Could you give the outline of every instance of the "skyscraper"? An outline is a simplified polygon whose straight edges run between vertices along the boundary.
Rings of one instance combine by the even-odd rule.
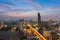
[[[41,17],[39,11],[38,14],[38,29],[39,27],[38,32],[43,35],[43,28],[41,26]]]
[[[40,27],[41,21],[41,17],[39,11],[38,13],[38,27]]]

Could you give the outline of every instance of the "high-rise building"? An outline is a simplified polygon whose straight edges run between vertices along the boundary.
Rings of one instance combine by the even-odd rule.
[[[39,11],[38,14],[38,29],[39,27],[38,32],[43,35],[43,28],[41,26],[41,17]]]
[[[54,29],[52,25],[52,20],[49,20],[48,22],[49,28]]]
[[[40,27],[41,21],[41,17],[39,11],[38,13],[38,27]]]
[[[3,21],[1,21],[1,25],[0,28],[3,28],[4,24],[3,25]]]

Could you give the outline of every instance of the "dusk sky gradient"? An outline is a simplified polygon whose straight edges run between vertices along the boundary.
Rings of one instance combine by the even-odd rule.
[[[54,19],[60,20],[60,0],[0,0],[0,19],[11,19],[24,18],[32,18],[36,19],[37,17],[37,13],[40,12],[43,20]]]

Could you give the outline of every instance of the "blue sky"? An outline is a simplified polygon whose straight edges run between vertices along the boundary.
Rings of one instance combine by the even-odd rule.
[[[26,18],[31,17],[29,18],[33,17],[33,18],[37,17],[37,12],[40,12],[42,17],[42,19],[60,19],[59,17],[60,15],[59,16],[60,12],[60,0],[0,0],[0,19],[5,18],[3,19],[14,18],[24,18],[25,17]]]

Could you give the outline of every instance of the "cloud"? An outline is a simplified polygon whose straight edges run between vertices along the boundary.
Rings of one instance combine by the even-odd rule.
[[[41,8],[43,7],[39,4],[35,3],[31,0],[26,0],[23,2],[25,2],[30,5],[32,5],[40,9]]]
[[[30,11],[24,10],[26,11],[22,10],[24,11],[9,11],[1,12],[0,15],[0,19],[5,19],[3,20],[8,19],[8,20],[11,19],[17,19],[15,20],[22,18],[26,19],[27,18],[28,19],[37,17],[36,16],[36,12],[37,14],[36,10],[28,10]],[[5,14],[5,12],[6,12],[6,13]]]
[[[15,6],[11,0],[3,0],[5,1],[1,0],[0,1],[0,11],[9,10],[13,10],[13,9]]]
[[[18,3],[19,2],[21,2],[27,5],[32,7],[33,5],[34,9],[42,9],[42,5],[37,3],[33,2],[33,0],[12,0]]]
[[[13,10],[11,9],[15,7],[16,6],[6,4],[0,3],[0,11],[3,10],[1,11],[6,10]]]
[[[44,19],[45,20],[46,19],[47,20],[47,19],[55,19],[56,18],[56,19],[60,19],[59,15],[60,16],[60,8],[46,8],[44,10],[40,4],[38,4],[32,1],[32,0],[13,0],[13,3],[14,1],[18,2],[18,1],[22,1],[23,3],[27,4],[27,5],[34,6],[35,9],[29,9],[29,10],[26,10],[26,9],[18,9],[18,8],[16,8],[16,6],[13,5],[10,5],[10,4],[4,4],[4,3],[0,3],[0,18],[6,19],[5,18],[9,19],[10,18],[14,19],[15,18],[17,19],[17,18],[34,18],[34,19],[37,19],[37,14],[39,12],[41,13],[42,19]],[[42,10],[40,10],[41,8]],[[39,9],[39,10],[36,10]],[[12,1],[12,0],[11,0]]]
[[[42,20],[55,19],[60,19],[59,15],[60,17],[60,9],[59,11],[57,7],[57,9],[52,9],[48,8],[50,9],[38,10],[40,11],[33,9],[35,10],[21,10],[15,11],[17,10],[13,11],[7,11],[9,12],[4,11],[6,12],[4,15],[5,17],[14,19],[15,17],[16,19],[19,18],[17,19],[22,18],[29,18],[27,19],[31,18],[32,20],[32,18],[37,19],[37,13],[40,12],[42,19]],[[3,13],[4,13],[4,12],[3,11]]]
[[[26,10],[21,10],[19,11],[7,11],[9,12],[5,14],[7,15],[17,17],[31,17],[29,16],[33,17],[33,14],[35,18],[35,16],[36,10],[28,10],[30,11]]]
[[[26,5],[26,9],[24,10],[30,9],[28,8],[33,9],[42,9],[42,6],[41,5],[36,3],[31,0],[9,0],[8,2],[6,1],[1,1],[0,6],[0,10],[14,10],[15,11],[23,9],[23,11],[25,7],[21,7],[20,2],[23,6],[23,4]],[[19,5],[20,5],[20,6],[19,7]]]

